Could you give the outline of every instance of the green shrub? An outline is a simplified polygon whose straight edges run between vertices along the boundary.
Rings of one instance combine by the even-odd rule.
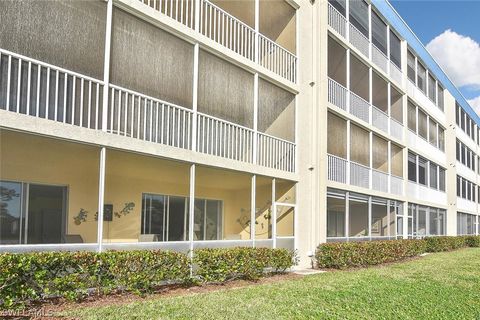
[[[114,291],[125,290],[137,293],[149,292],[162,285],[173,283],[191,284],[193,280],[199,278],[204,281],[223,281],[230,278],[257,279],[262,276],[265,268],[270,268],[275,272],[285,271],[294,264],[294,254],[283,249],[249,248],[234,248],[230,249],[204,249],[195,251],[195,262],[198,266],[198,274],[192,278],[190,258],[186,254],[170,251],[153,250],[92,252],[45,252],[16,254],[12,253],[0,254],[0,309],[19,307],[52,297],[61,297],[71,300],[79,300],[92,293],[107,294]]]
[[[471,235],[473,236],[465,236],[465,242],[468,247],[480,247],[480,236],[475,236]]]
[[[426,242],[427,252],[436,252],[449,251],[465,247],[467,246],[465,237],[461,236],[453,237],[455,236],[439,236],[435,237],[428,237],[423,240]]]
[[[416,256],[424,252],[426,248],[426,243],[422,240],[389,240],[385,241],[353,242],[329,243],[319,244],[315,257],[318,268],[331,268],[342,269],[352,267],[361,267],[397,261],[410,257]]]
[[[195,267],[195,273],[202,281],[209,282],[222,282],[231,279],[236,279],[255,280],[261,277],[269,268],[271,272],[283,272],[295,264],[295,253],[284,249],[251,248],[240,247],[236,248],[200,249],[194,252],[193,262]]]

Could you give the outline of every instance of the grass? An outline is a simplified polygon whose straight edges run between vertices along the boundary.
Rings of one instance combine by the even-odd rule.
[[[470,248],[452,252],[432,254],[417,260],[380,267],[347,271],[334,271],[281,282],[206,293],[167,297],[122,305],[86,308],[69,311],[67,315],[79,317],[83,319],[456,319],[480,319],[480,248]]]

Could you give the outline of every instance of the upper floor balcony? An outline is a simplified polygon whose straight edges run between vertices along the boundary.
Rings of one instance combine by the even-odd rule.
[[[156,11],[171,18],[241,56],[251,61],[289,81],[295,83],[297,79],[296,32],[296,9],[283,0],[267,1],[260,1],[257,10],[255,6],[255,1],[193,0],[133,0],[134,2],[139,1],[145,5],[143,9]]]
[[[258,122],[263,126],[258,130],[185,107],[148,95],[78,73],[7,51],[0,48],[0,109],[20,114],[84,128],[101,131],[106,133],[194,151],[224,158],[258,165],[288,172],[295,172],[296,143],[279,137],[278,133],[286,131],[282,124],[289,119],[287,114],[293,112],[293,99],[286,108],[291,111],[281,111],[270,119],[270,124],[263,118]],[[107,91],[108,99],[104,106],[103,91]],[[48,121],[42,125],[48,126]],[[264,86],[270,85],[265,82]]]
[[[337,0],[329,0],[328,7],[328,24],[335,32],[346,40],[362,54],[371,61],[386,74],[390,76],[399,87],[403,87],[403,73],[401,63],[401,40],[390,27],[364,0],[353,1]]]
[[[387,134],[401,141],[404,139],[403,113],[403,105],[404,95],[393,85],[378,73],[364,63],[354,54],[350,52],[332,37],[328,37],[328,101],[339,108],[353,115],[363,121],[372,125]]]

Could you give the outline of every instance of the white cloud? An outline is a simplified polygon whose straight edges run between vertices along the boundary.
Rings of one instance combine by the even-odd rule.
[[[460,87],[465,86],[480,90],[480,44],[469,37],[461,35],[448,29],[428,43],[426,47],[430,53],[445,71],[455,84]]]
[[[448,29],[428,43],[426,48],[444,70],[447,74],[458,87],[468,87],[474,90],[480,90],[480,44],[469,37],[461,35]],[[480,96],[467,101],[480,116]]]
[[[474,110],[480,115],[480,96],[479,96],[475,98],[470,100],[467,100]]]

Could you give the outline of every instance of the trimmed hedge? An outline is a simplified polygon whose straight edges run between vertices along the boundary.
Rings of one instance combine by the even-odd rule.
[[[423,239],[405,240],[368,241],[362,242],[349,242],[327,243],[320,244],[317,248],[315,257],[318,268],[328,268],[343,269],[353,267],[363,267],[402,260],[411,257],[417,256],[423,253],[430,252],[435,252],[448,251],[466,247],[480,247],[480,236],[460,236],[456,237],[443,236],[439,237],[428,237]]]
[[[466,239],[462,236],[454,237],[442,236],[437,237],[428,237],[424,239],[427,245],[426,252],[438,252],[449,251],[461,248],[466,247]]]
[[[295,264],[295,253],[282,249],[250,248],[233,248],[231,249],[204,249],[195,251],[194,263],[198,264],[197,272],[191,273],[191,260],[187,254],[177,252],[156,250],[89,252],[37,252],[16,254],[12,253],[0,254],[0,309],[19,307],[50,298],[61,297],[71,300],[80,300],[91,294],[99,295],[122,291],[141,293],[150,292],[163,285],[175,283],[185,285],[200,281],[224,281],[231,278],[239,278],[253,280],[262,276],[265,268],[270,268],[275,272],[282,272]]]
[[[423,240],[393,240],[389,241],[353,242],[326,243],[319,245],[316,252],[316,259],[318,268],[331,268],[342,269],[350,267],[362,267],[384,263],[393,262],[402,259],[419,255],[425,251],[426,245]]]
[[[283,272],[292,266],[295,260],[295,253],[284,249],[278,249],[274,250],[266,248],[247,248],[241,247],[228,249],[224,248],[195,250],[193,260],[196,275],[203,281],[208,282],[223,282],[230,279],[234,279],[257,280],[263,275],[266,269],[274,273]]]

